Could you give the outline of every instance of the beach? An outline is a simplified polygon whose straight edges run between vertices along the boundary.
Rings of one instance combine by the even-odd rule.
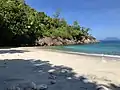
[[[111,83],[116,85],[119,86],[120,84],[120,58],[103,57],[99,56],[84,55],[74,54],[62,52],[57,51],[53,50],[42,49],[37,47],[22,47],[18,48],[13,48],[5,49],[1,49],[0,54],[0,65],[2,65],[1,62],[4,63],[1,61],[6,61],[7,64],[7,61],[9,66],[9,62],[16,60],[20,61],[21,60],[25,61],[29,60],[31,63],[37,60],[39,60],[43,62],[47,62],[52,65],[50,66],[52,67],[59,66],[63,67],[62,66],[71,68],[74,73],[74,77],[78,77],[83,76],[87,78],[89,80],[86,82],[92,83],[108,85]],[[0,75],[1,79],[4,75],[1,74],[2,72],[2,68],[0,74]],[[22,67],[22,71],[24,72],[24,70]],[[25,77],[27,77],[28,79],[27,73]],[[3,73],[6,73],[4,70]],[[15,71],[18,73],[20,72]],[[20,75],[16,75],[19,76],[20,78]],[[45,82],[44,79],[43,82]],[[73,90],[75,89],[70,89]],[[32,73],[31,75],[33,75]],[[35,78],[37,78],[36,76]],[[63,90],[65,90],[64,88]],[[76,90],[78,90],[77,88]],[[116,90],[118,90],[117,88]],[[20,67],[19,68],[20,70]],[[10,75],[10,72],[9,73]]]

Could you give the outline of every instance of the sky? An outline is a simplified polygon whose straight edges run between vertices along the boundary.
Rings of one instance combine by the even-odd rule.
[[[100,40],[105,38],[108,37],[116,37],[120,38],[120,0],[26,0],[26,3],[36,10],[41,12],[45,12],[47,15],[52,16],[56,11],[56,10],[60,9],[62,19],[63,18],[65,18],[68,23],[71,24],[75,21],[77,20],[80,24],[82,26],[91,28],[91,29],[90,33],[98,39]]]

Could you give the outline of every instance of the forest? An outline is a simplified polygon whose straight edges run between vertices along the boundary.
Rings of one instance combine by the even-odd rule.
[[[57,11],[53,14],[53,17],[51,17],[47,15],[43,12],[39,12],[32,8],[28,5],[26,4],[24,0],[0,0],[0,37],[0,45],[13,45],[17,46],[24,45],[35,45],[36,41],[36,40],[47,37],[58,38],[58,37],[64,40],[66,39],[69,40],[75,40],[76,42],[80,40],[82,40],[83,37],[87,38],[90,37],[93,39],[96,39],[90,35],[89,32],[90,28],[81,27],[77,21],[74,21],[72,25],[69,25],[65,19],[64,18],[60,18],[60,13],[61,12]]]

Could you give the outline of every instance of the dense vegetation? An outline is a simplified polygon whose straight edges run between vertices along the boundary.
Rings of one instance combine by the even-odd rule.
[[[0,45],[19,45],[23,44],[26,45],[26,44],[30,45],[34,45],[36,39],[46,37],[60,37],[64,39],[76,39],[76,40],[80,38],[81,36],[85,36],[85,37],[89,36],[89,32],[88,34],[89,28],[84,28],[79,25],[77,21],[73,22],[73,25],[69,25],[63,18],[59,18],[60,14],[60,12],[56,12],[54,15],[54,18],[52,18],[48,16],[43,12],[39,12],[25,4],[25,1],[23,0],[0,0]]]

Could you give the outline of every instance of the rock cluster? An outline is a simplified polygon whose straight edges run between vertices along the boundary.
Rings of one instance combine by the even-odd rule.
[[[63,39],[60,37],[55,38],[53,37],[46,37],[42,38],[38,38],[40,39],[36,40],[35,45],[42,46],[52,46],[65,45],[70,45],[79,44],[83,44],[96,43],[100,41],[97,41],[94,37],[90,37],[84,38],[86,37],[82,37],[78,40],[70,39]]]

